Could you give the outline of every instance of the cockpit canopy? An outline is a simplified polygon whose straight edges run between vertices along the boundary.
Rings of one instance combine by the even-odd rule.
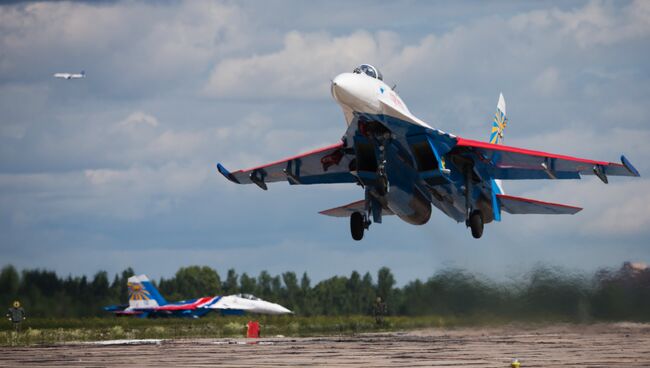
[[[257,301],[261,300],[261,299],[251,294],[236,294],[236,296],[240,297],[240,298]]]
[[[373,66],[368,64],[363,64],[358,67],[354,69],[353,73],[358,74],[365,74],[373,78],[375,78],[383,81],[383,76],[379,70]]]

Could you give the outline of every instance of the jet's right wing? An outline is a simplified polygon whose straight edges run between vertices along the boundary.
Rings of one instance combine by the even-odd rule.
[[[616,163],[579,158],[525,149],[520,148],[477,141],[457,137],[453,153],[471,157],[475,163],[493,178],[510,180],[517,179],[580,179],[580,175],[597,175],[604,183],[608,181],[607,176],[628,176],[639,177],[639,173],[625,157],[621,155],[621,163]]]
[[[240,184],[254,184],[267,191],[267,183],[273,182],[286,181],[292,184],[317,184],[348,183],[357,182],[356,178],[350,173],[351,169],[350,165],[354,156],[347,153],[342,141],[340,143],[318,149],[288,158],[248,169],[229,172],[221,164],[217,164],[218,171],[232,182]]]

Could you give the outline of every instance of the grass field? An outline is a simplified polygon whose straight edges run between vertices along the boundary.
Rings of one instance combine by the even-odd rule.
[[[229,317],[211,316],[200,319],[160,319],[114,318],[48,319],[29,319],[24,322],[20,333],[13,332],[11,323],[7,321],[0,326],[0,346],[18,346],[38,344],[48,344],[78,341],[94,341],[120,339],[147,339],[240,337],[245,336],[247,322],[252,319],[260,321],[262,336],[269,337],[280,335],[285,336],[346,335],[364,332],[392,331],[431,327],[447,327],[485,323],[477,318],[455,318],[434,316],[420,317],[387,317],[382,324],[377,324],[373,318],[368,316],[327,317],[269,316]]]

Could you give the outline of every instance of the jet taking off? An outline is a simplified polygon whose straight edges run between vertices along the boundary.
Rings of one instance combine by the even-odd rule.
[[[396,92],[383,81],[382,75],[374,66],[363,64],[350,73],[339,74],[332,82],[331,92],[343,111],[348,128],[339,143],[272,163],[234,172],[227,171],[221,164],[217,165],[218,171],[231,181],[240,184],[255,184],[266,191],[269,182],[287,181],[291,185],[309,184],[354,183],[360,185],[365,191],[363,200],[320,212],[326,216],[349,217],[352,237],[359,241],[372,222],[381,223],[384,215],[395,215],[410,224],[421,225],[427,223],[432,213],[432,205],[459,223],[463,222],[469,227],[474,238],[480,238],[483,232],[484,224],[501,220],[502,211],[512,214],[575,214],[582,208],[507,195],[503,191],[501,180],[543,179],[580,179],[582,175],[594,175],[607,184],[609,176],[641,176],[625,157],[621,155],[621,164],[566,156],[503,145],[503,134],[507,123],[505,99],[500,95],[488,143],[470,140],[433,128],[413,115]]]
[[[118,316],[137,316],[143,318],[149,317],[153,318],[160,317],[183,317],[198,318],[214,310],[218,310],[223,314],[232,314],[255,313],[276,315],[293,313],[281,305],[266,301],[249,294],[241,294],[225,296],[212,296],[170,303],[166,301],[146,275],[131,276],[128,280],[129,304],[108,306],[103,309]]]
[[[81,71],[81,73],[55,73],[53,76],[56,78],[64,79],[68,80],[73,79],[78,79],[85,78],[85,71]]]

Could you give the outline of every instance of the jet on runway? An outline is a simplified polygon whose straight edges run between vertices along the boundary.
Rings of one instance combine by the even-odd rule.
[[[320,212],[325,215],[350,218],[350,226],[353,239],[360,240],[372,222],[381,223],[384,215],[395,215],[407,223],[418,225],[427,224],[434,206],[452,219],[469,227],[474,238],[481,238],[485,223],[501,220],[502,211],[512,214],[575,214],[582,208],[547,202],[505,194],[501,180],[548,179],[580,179],[582,175],[594,175],[607,184],[610,176],[640,176],[638,172],[623,155],[620,163],[579,158],[525,149],[503,145],[503,134],[507,123],[505,99],[500,95],[488,142],[466,139],[432,127],[412,114],[394,89],[384,83],[382,75],[374,66],[363,64],[350,73],[339,74],[331,83],[331,93],[342,109],[348,128],[339,143],[282,160],[248,169],[230,172],[219,163],[216,169],[230,181],[240,184],[254,184],[267,191],[267,183],[284,181],[292,185],[354,183],[364,189],[364,197],[359,201]]]
[[[55,78],[66,79],[66,80],[77,79],[85,78],[86,74],[85,75],[85,71],[81,71],[81,73],[56,73],[53,75]]]
[[[214,310],[219,311],[223,314],[236,314],[251,313],[276,315],[281,314],[292,314],[290,310],[280,305],[266,301],[249,294],[241,294],[225,296],[212,296],[170,303],[166,301],[146,275],[131,276],[128,280],[129,304],[108,306],[103,309],[118,316],[137,316],[142,318],[169,317],[183,317],[198,318]]]

